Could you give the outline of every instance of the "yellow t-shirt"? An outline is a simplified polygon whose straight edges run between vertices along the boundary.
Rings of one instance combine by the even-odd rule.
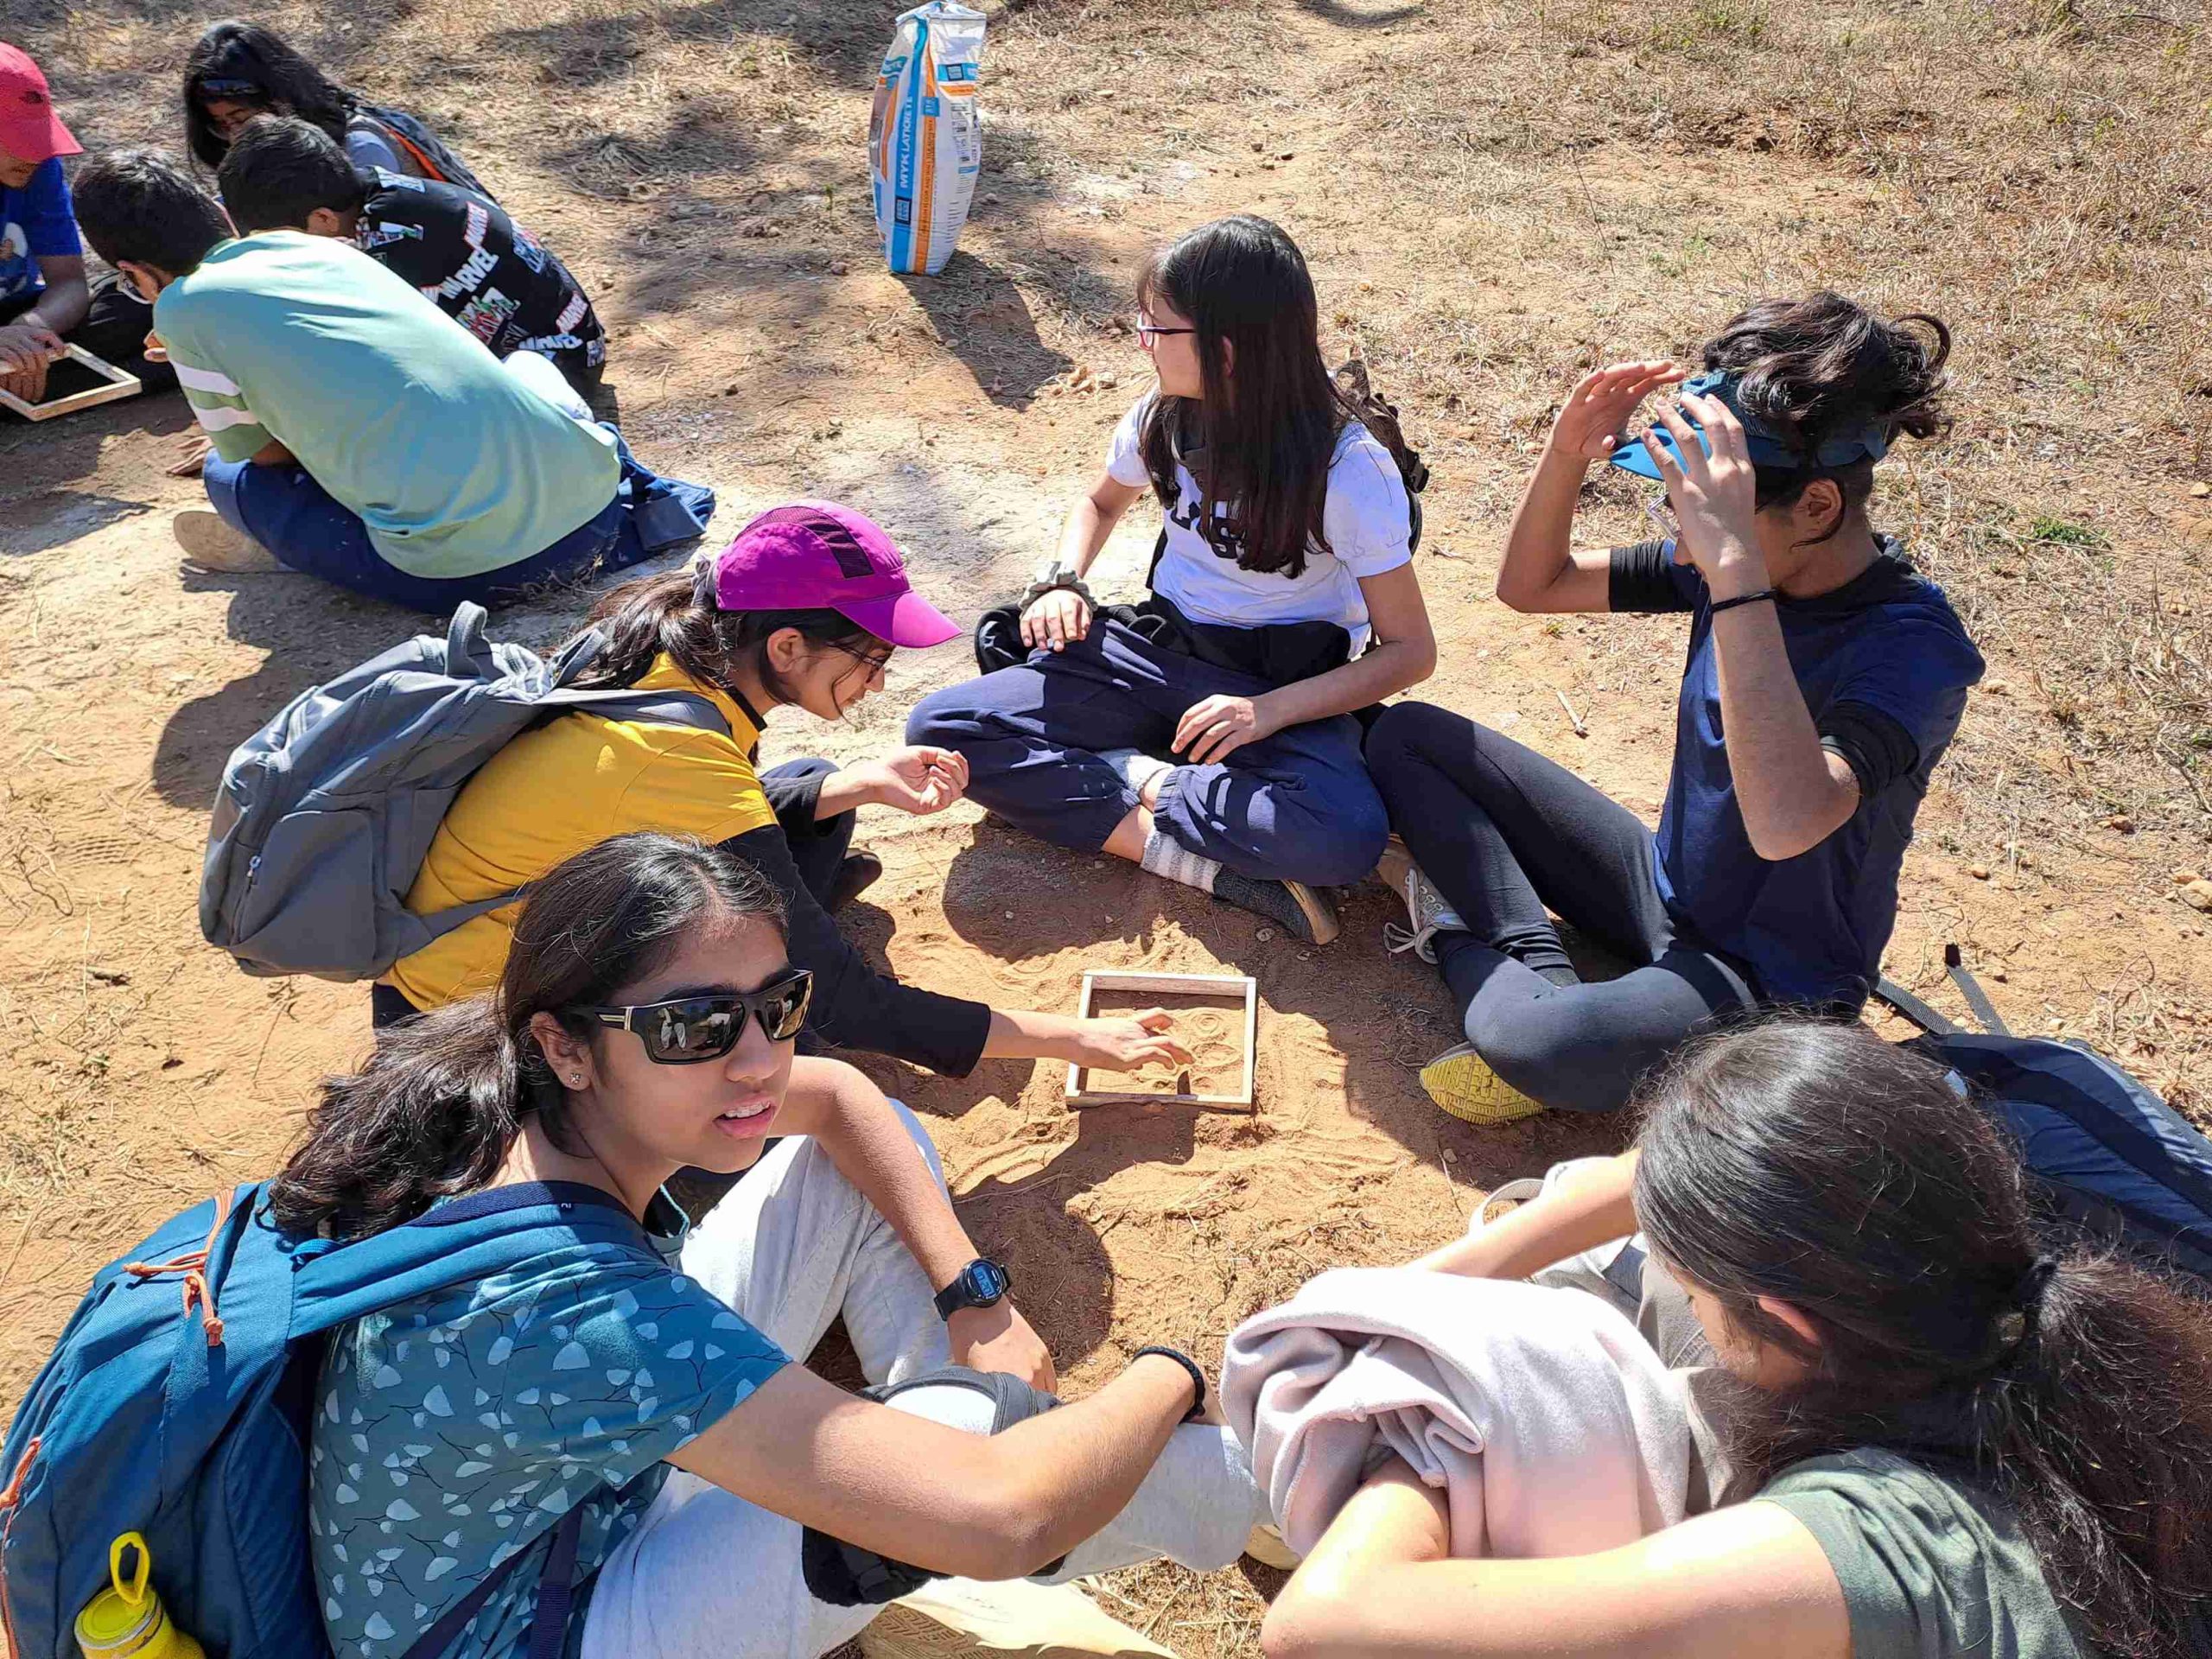
[[[712,702],[728,720],[732,735],[689,728],[609,719],[582,712],[563,715],[509,743],[465,784],[445,817],[405,901],[411,912],[425,914],[485,899],[537,880],[566,859],[613,836],[642,829],[690,835],[713,844],[775,822],[751,760],[759,729],[740,704],[716,686],[695,680],[664,655],[632,690],[691,692]],[[394,965],[387,978],[416,1008],[429,1009],[491,988],[502,973],[520,902],[467,923]]]

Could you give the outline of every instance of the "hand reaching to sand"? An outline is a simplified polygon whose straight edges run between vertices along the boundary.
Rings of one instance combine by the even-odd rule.
[[[951,1363],[974,1370],[1013,1375],[1048,1393],[1056,1388],[1056,1370],[1048,1349],[1010,1300],[1003,1299],[992,1307],[958,1309],[948,1321]]]
[[[1192,1064],[1192,1054],[1168,1034],[1175,1022],[1164,1010],[1154,1007],[1133,1015],[1089,1019],[1077,1021],[1067,1058],[1080,1066],[1122,1072],[1153,1064],[1166,1064],[1185,1068]]]

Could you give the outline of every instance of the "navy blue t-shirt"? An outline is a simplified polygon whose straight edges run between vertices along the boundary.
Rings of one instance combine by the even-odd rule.
[[[1726,747],[1709,594],[1694,567],[1672,563],[1672,543],[1650,543],[1615,552],[1611,607],[1619,612],[1687,612],[1693,615],[1669,791],[1653,847],[1657,887],[1679,928],[1747,968],[1762,998],[1776,1001],[1863,1003],[1878,979],[1880,959],[1894,925],[1899,871],[1918,807],[1986,664],[1940,588],[1915,571],[1893,542],[1884,542],[1881,556],[1845,587],[1811,599],[1781,598],[1775,606],[1795,677],[1824,745],[1846,756],[1862,781],[1862,798],[1853,817],[1816,846],[1789,860],[1766,861],[1753,851],[1737,800]]]

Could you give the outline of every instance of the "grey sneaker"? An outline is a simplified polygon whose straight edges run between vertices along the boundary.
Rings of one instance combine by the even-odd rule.
[[[1410,926],[1385,922],[1383,931],[1387,949],[1395,954],[1410,950],[1432,965],[1436,960],[1433,941],[1438,932],[1466,931],[1466,925],[1419,868],[1402,840],[1393,836],[1376,871],[1382,880],[1407,902]]]

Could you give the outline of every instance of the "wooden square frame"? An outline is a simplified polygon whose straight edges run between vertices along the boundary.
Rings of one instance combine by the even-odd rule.
[[[69,345],[65,354],[106,380],[110,384],[89,388],[64,397],[34,404],[0,389],[0,405],[32,422],[41,422],[137,394],[143,388],[139,378],[76,346]]]
[[[1071,1109],[1101,1103],[1148,1102],[1225,1109],[1255,1114],[1255,1090],[1256,1016],[1256,982],[1248,975],[1209,976],[1101,970],[1084,972],[1077,1009],[1078,1018],[1091,1018],[1097,992],[1163,995],[1211,996],[1226,1001],[1242,996],[1244,1010],[1242,1087],[1236,1094],[1219,1094],[1100,1090],[1087,1087],[1084,1066],[1070,1064],[1065,1098]]]

